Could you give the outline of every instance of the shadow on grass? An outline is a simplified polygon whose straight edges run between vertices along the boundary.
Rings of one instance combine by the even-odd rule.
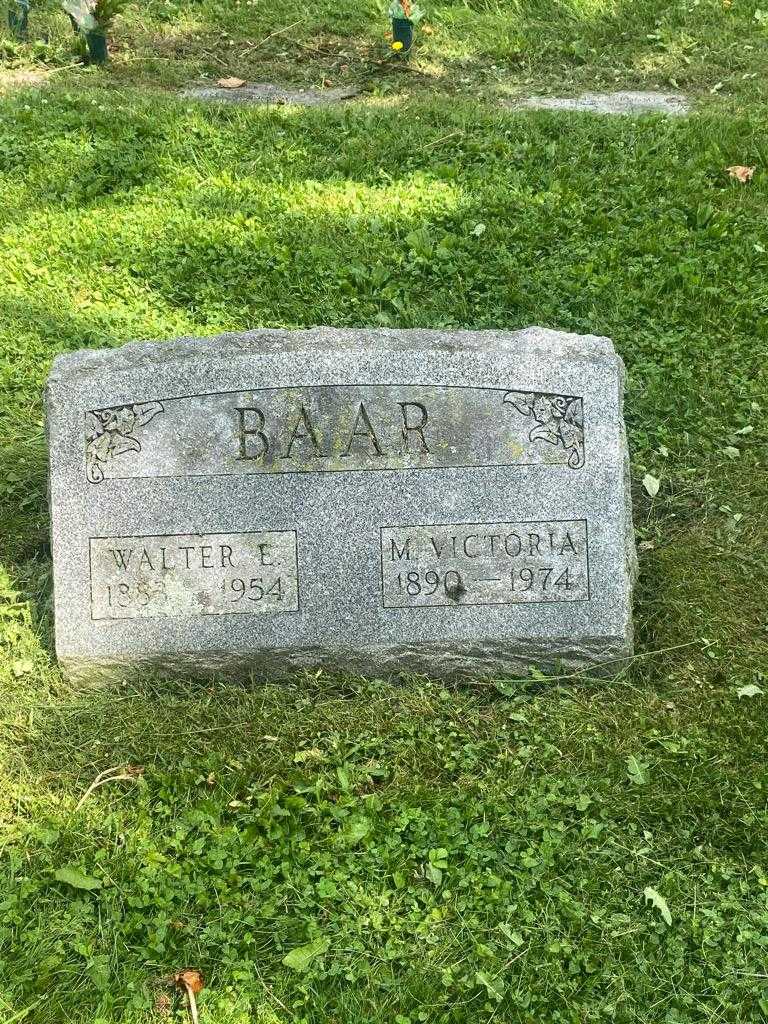
[[[19,661],[31,656],[41,675],[30,691],[44,702],[52,691],[73,708],[71,721],[61,708],[55,730],[62,735],[40,759],[95,767],[107,753],[143,762],[159,757],[184,705],[194,718],[205,717],[208,689],[203,685],[167,697],[170,714],[152,715],[153,696],[163,688],[116,702],[113,728],[108,721],[115,690],[89,697],[68,692],[53,664],[40,388],[53,353],[91,345],[114,345],[131,337],[174,336],[177,312],[202,333],[266,325],[306,326],[318,323],[518,327],[533,322],[612,333],[634,376],[629,398],[633,453],[652,464],[660,439],[671,447],[680,469],[664,473],[665,488],[655,505],[639,490],[635,496],[639,533],[657,546],[646,553],[636,607],[639,652],[675,647],[678,651],[638,661],[628,677],[633,685],[664,689],[668,675],[743,672],[764,649],[757,572],[745,598],[742,562],[765,544],[764,527],[751,517],[731,537],[719,505],[728,501],[750,510],[766,499],[760,478],[735,464],[724,471],[714,449],[703,450],[686,432],[690,422],[717,439],[723,416],[735,423],[761,359],[748,333],[732,330],[734,284],[724,279],[728,301],[700,281],[716,266],[732,266],[749,238],[741,204],[711,184],[708,131],[696,125],[598,124],[580,118],[567,134],[557,117],[476,116],[476,110],[431,109],[394,125],[386,111],[305,112],[195,109],[140,101],[124,117],[105,117],[85,98],[58,97],[53,113],[40,107],[10,137],[7,159],[17,168],[28,162],[25,218],[14,229],[21,264],[46,270],[45,286],[21,299],[13,282],[0,291],[2,318],[25,341],[2,368],[11,398],[2,431],[4,561],[22,600],[33,600],[37,616]],[[756,330],[761,300],[747,283],[737,296],[745,327]],[[121,150],[120,160],[102,173],[90,148],[91,134]],[[248,744],[249,729],[227,722],[208,733],[213,743]],[[123,191],[116,166],[152,167],[147,180],[131,179]],[[226,688],[235,709],[262,698]],[[723,130],[734,146],[752,137],[737,125]],[[129,736],[131,706],[142,707],[139,735]],[[719,637],[721,647],[703,655],[697,639]],[[669,413],[670,434],[656,435],[661,414]],[[24,674],[14,701],[20,713],[24,703]],[[93,193],[93,174],[111,190]],[[713,211],[697,218],[703,195]],[[667,475],[683,481],[678,491],[666,484]],[[363,721],[365,700],[351,697]]]

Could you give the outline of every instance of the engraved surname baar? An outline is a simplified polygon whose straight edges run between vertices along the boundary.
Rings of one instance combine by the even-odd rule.
[[[589,600],[587,525],[584,520],[483,524],[447,524],[381,528],[382,598],[385,607],[470,605],[487,604],[545,603]]]
[[[376,418],[362,400],[353,407],[340,409],[338,422],[333,424],[330,431],[323,431],[316,412],[302,402],[288,421],[286,430],[267,433],[266,413],[258,406],[238,406],[238,460],[261,460],[270,454],[274,460],[289,460],[298,456],[313,459],[348,459],[356,455],[380,458],[393,450],[398,454],[431,454],[425,435],[429,417],[426,406],[419,401],[397,402],[401,417],[392,431],[389,417],[375,423]]]
[[[579,470],[585,465],[583,398],[501,388],[441,385],[347,384],[286,387],[171,398],[87,412],[85,430],[87,479],[94,484],[109,479],[291,473],[550,465]]]
[[[298,590],[296,537],[294,531],[264,531],[249,533],[90,538],[92,619],[112,619],[220,614],[257,614],[298,611]]]

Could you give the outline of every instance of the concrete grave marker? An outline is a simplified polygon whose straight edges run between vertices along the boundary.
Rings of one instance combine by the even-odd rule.
[[[683,116],[690,113],[691,105],[686,97],[678,93],[666,93],[655,91],[620,91],[601,93],[587,92],[577,96],[564,97],[541,95],[517,98],[507,101],[504,105],[511,109],[554,110],[584,112],[609,115],[639,115],[658,113],[674,116]]]
[[[358,95],[359,91],[356,87],[335,87],[320,89],[310,89],[288,88],[270,83],[255,83],[251,85],[245,84],[239,88],[223,87],[211,85],[189,87],[182,92],[182,96],[193,100],[210,101],[241,105],[288,105],[310,107],[325,106],[347,101]]]
[[[305,666],[369,674],[423,672],[438,677],[504,676],[535,666],[595,666],[629,657],[632,651],[631,597],[635,561],[622,404],[623,368],[608,339],[534,329],[513,333],[317,329],[295,332],[265,330],[214,338],[140,344],[57,357],[47,390],[57,655],[64,669],[77,679],[124,674],[138,668],[200,673],[253,672],[256,677],[277,676]]]

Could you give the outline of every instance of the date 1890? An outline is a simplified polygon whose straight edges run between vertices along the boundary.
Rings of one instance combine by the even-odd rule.
[[[541,603],[589,600],[589,581],[587,525],[585,520],[482,524],[445,524],[382,528],[381,533],[382,597],[384,606],[389,608],[481,604]]]
[[[247,533],[90,538],[91,614],[93,620],[153,617],[180,617],[217,614],[254,614],[294,612],[299,608],[296,535],[294,531],[256,531]]]

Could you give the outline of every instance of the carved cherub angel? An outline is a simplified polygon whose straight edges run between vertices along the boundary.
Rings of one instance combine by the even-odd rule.
[[[529,441],[541,440],[553,445],[560,445],[569,453],[568,466],[575,469],[584,466],[583,402],[581,398],[509,391],[504,395],[503,403],[511,404],[523,415],[533,417],[536,423],[529,433]]]
[[[150,402],[88,412],[86,416],[86,455],[87,477],[90,482],[100,482],[105,478],[102,464],[129,451],[141,452],[141,443],[134,435],[133,431],[147,423],[163,410],[163,405],[158,402]]]

